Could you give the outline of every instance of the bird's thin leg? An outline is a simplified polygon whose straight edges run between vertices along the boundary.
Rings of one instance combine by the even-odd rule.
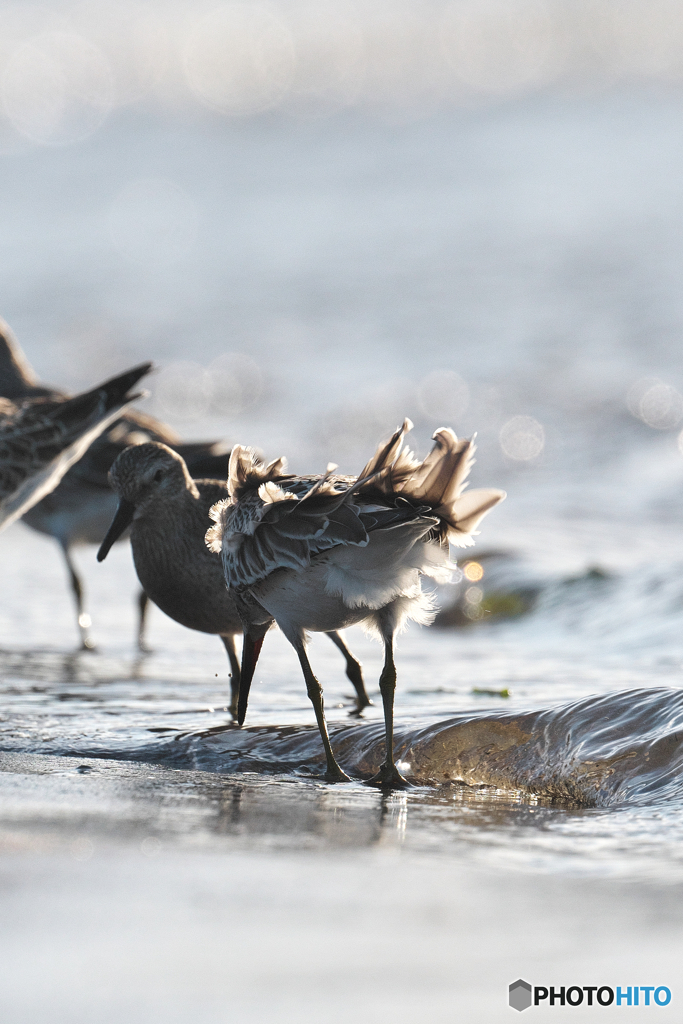
[[[89,628],[91,624],[91,619],[89,615],[84,609],[83,590],[80,578],[71,557],[68,544],[64,543],[62,549],[70,577],[71,586],[75,601],[77,613],[77,621],[81,639],[81,649],[91,651],[95,649],[95,643],[89,633]]]
[[[237,721],[240,727],[244,724],[251,684],[264,639],[266,630],[256,626],[254,631],[245,627],[239,683],[237,713]]]
[[[146,620],[149,603],[149,599],[144,589],[141,589],[138,595],[137,604],[138,602],[138,630],[137,645],[140,652],[149,654],[151,650],[145,642]]]
[[[319,730],[325,751],[327,763],[326,777],[328,781],[335,782],[351,781],[338,764],[335,758],[331,747],[324,714],[324,707],[322,687],[313,672],[306,652],[304,640],[301,636],[293,642],[299,658],[306,683],[308,695],[313,705]]]
[[[380,689],[383,701],[385,724],[386,750],[385,758],[378,773],[368,781],[368,784],[385,788],[405,788],[408,784],[396,767],[393,754],[393,711],[396,682],[396,670],[393,655],[393,633],[385,632],[383,637],[385,648],[385,662],[380,678]]]
[[[221,635],[221,639],[223,643],[229,659],[231,670],[231,699],[229,709],[234,719],[237,719],[237,713],[239,697],[240,679],[240,663],[237,654],[236,643],[234,634]]]
[[[340,650],[346,661],[346,674],[356,691],[357,697],[356,708],[350,714],[360,715],[364,709],[372,704],[367,694],[364,683],[361,664],[354,656],[346,644],[340,633],[336,631],[331,631],[326,634],[335,645]]]
[[[237,720],[239,727],[243,725],[246,714],[251,684],[265,635],[275,619],[247,592],[233,594],[237,611],[242,623],[243,631],[242,657],[239,678],[239,689],[237,709]]]

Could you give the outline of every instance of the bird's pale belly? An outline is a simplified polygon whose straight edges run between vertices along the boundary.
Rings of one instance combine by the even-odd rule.
[[[116,511],[117,499],[113,491],[107,491],[102,488],[82,488],[80,494],[70,481],[66,485],[63,481],[58,488],[26,513],[23,518],[24,522],[37,531],[54,537],[66,544],[101,543]],[[128,530],[118,539],[122,540],[128,537]]]
[[[366,605],[352,608],[346,605],[340,596],[327,593],[324,588],[325,568],[312,566],[302,571],[285,570],[272,574],[268,579],[250,589],[252,594],[267,611],[273,616],[284,631],[290,622],[305,630],[313,632],[327,632],[343,629],[360,622],[373,612]]]

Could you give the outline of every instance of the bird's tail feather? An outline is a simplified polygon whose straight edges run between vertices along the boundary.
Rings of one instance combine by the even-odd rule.
[[[379,446],[374,456],[361,472],[359,482],[353,490],[379,491],[388,497],[401,498],[428,508],[440,520],[442,533],[456,546],[471,546],[472,536],[484,515],[505,497],[505,492],[493,489],[482,489],[465,493],[466,480],[472,465],[475,448],[473,440],[459,439],[450,428],[441,428],[433,434],[434,446],[423,462],[419,462],[410,451],[402,446],[405,435],[413,426],[407,418],[386,444]]]
[[[230,454],[228,473],[228,490],[231,499],[235,504],[244,493],[252,489],[256,489],[262,484],[282,476],[286,471],[286,460],[282,457],[265,464],[261,460],[254,449],[240,445],[234,445]]]

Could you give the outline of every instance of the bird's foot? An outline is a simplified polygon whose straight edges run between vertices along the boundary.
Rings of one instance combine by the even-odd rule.
[[[372,701],[368,699],[362,701],[357,699],[354,707],[350,709],[348,713],[350,717],[360,717],[365,709],[368,707],[374,706]]]
[[[334,766],[329,764],[324,777],[327,782],[334,783],[342,783],[351,782],[353,781],[335,762]]]
[[[365,785],[372,786],[384,789],[402,789],[409,788],[411,784],[399,772],[395,764],[385,762],[381,766],[377,774],[365,782]]]
[[[141,637],[137,643],[137,649],[141,655],[149,655],[153,653],[153,648],[148,645]]]

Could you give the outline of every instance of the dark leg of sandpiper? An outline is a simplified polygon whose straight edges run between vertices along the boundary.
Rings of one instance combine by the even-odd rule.
[[[95,651],[95,643],[89,633],[90,617],[84,609],[83,588],[79,575],[71,558],[70,550],[67,544],[62,542],[61,546],[69,574],[72,591],[74,596],[77,613],[77,622],[81,639],[81,650]]]
[[[250,688],[258,659],[263,643],[265,633],[258,633],[254,634],[247,630],[244,634],[241,666],[240,673],[239,691],[237,713],[237,721],[240,727],[244,724],[248,703]]]
[[[384,788],[404,788],[410,784],[403,778],[395,764],[393,753],[393,715],[394,697],[396,685],[396,670],[393,655],[393,635],[386,632],[384,636],[385,654],[385,662],[380,678],[380,689],[382,696],[385,722],[386,751],[385,758],[378,773],[367,782],[367,784]]]
[[[294,643],[300,662],[306,683],[308,695],[313,705],[326,756],[327,763],[326,780],[333,782],[344,782],[351,781],[338,764],[335,758],[331,747],[324,714],[324,707],[322,687],[313,672],[308,659],[303,638],[299,637]]]
[[[241,674],[240,667],[240,662],[237,653],[235,637],[233,634],[220,635],[229,659],[231,670],[231,699],[229,709],[234,719],[237,718]]]
[[[362,674],[362,665],[354,656],[346,644],[339,632],[331,631],[326,634],[342,653],[346,662],[346,675],[353,685],[357,695],[356,708],[349,713],[358,717],[365,708],[372,705],[366,691]]]
[[[149,603],[149,599],[145,591],[141,590],[138,596],[138,625],[137,644],[138,648],[141,653],[151,653],[151,649],[147,644],[145,640],[146,624],[146,620]]]

